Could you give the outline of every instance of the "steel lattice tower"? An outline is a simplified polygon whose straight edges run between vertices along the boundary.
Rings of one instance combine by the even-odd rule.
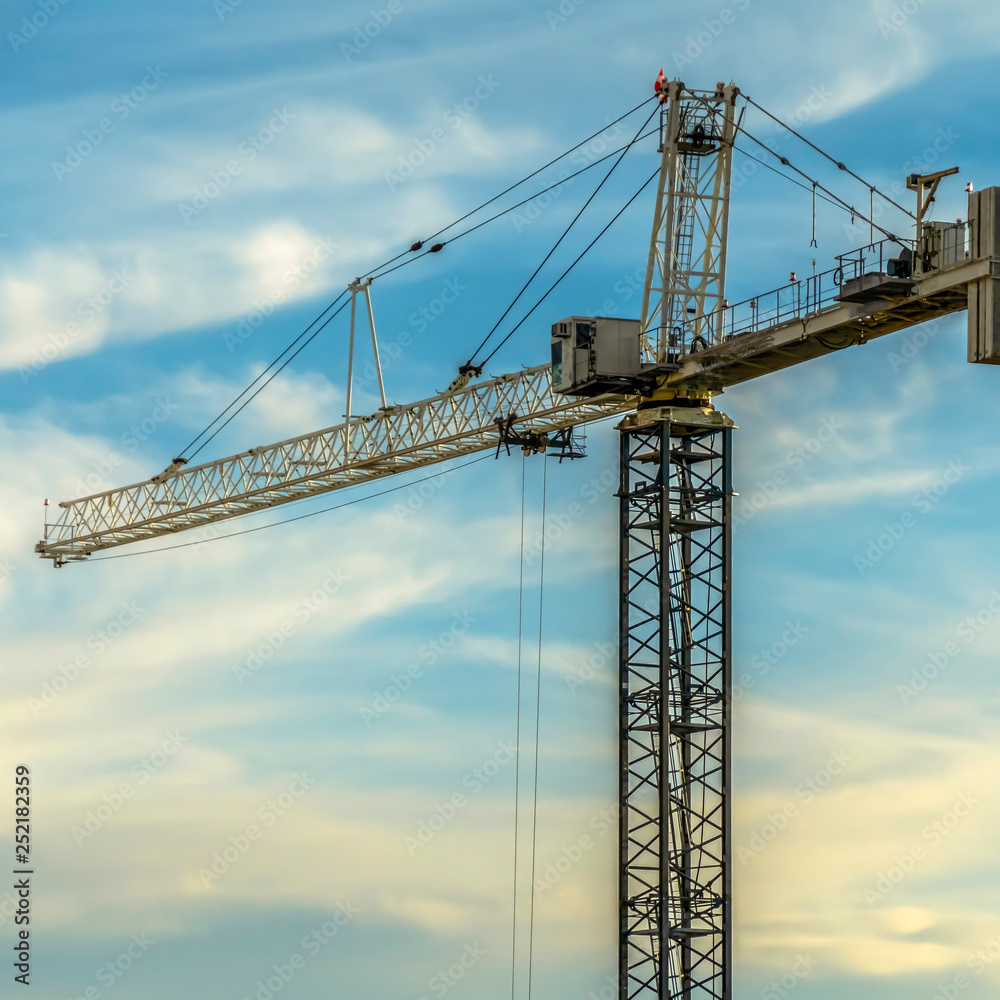
[[[728,720],[731,671],[730,626],[731,420],[707,408],[673,406],[640,411],[621,425],[620,863],[620,997],[629,999],[678,998],[685,1000],[727,1000],[731,995],[731,895],[729,853],[730,738]]]

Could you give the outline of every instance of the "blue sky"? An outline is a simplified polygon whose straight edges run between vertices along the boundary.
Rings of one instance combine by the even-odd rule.
[[[299,999],[509,995],[515,708],[522,473],[526,498],[525,717],[530,720],[537,655],[542,459],[492,459],[305,522],[186,549],[53,570],[34,556],[44,502],[147,478],[158,471],[354,277],[454,219],[647,98],[659,67],[700,88],[728,79],[885,190],[916,169],[962,166],[942,188],[936,218],[965,216],[964,183],[995,184],[998,126],[987,105],[996,75],[998,11],[983,0],[782,4],[768,0],[669,5],[590,0],[492,5],[426,0],[327,5],[303,0],[180,0],[170,5],[9,0],[0,15],[0,187],[0,567],[4,627],[3,760],[31,764],[35,778],[35,977],[40,997],[253,997],[280,969],[295,971],[278,993]],[[773,983],[805,1000],[927,997],[959,983],[963,997],[995,996],[1000,976],[1000,878],[995,869],[1000,581],[994,508],[1000,476],[996,371],[966,364],[964,314],[729,390],[717,403],[737,421],[735,481],[747,511],[735,530],[736,718],[736,998],[768,998]],[[614,842],[605,817],[615,798],[615,571],[614,428],[591,427],[588,459],[547,468],[547,523],[576,508],[546,548],[536,875],[556,874],[535,897],[535,991],[557,1000],[599,995],[614,967]],[[504,219],[373,285],[389,397],[403,403],[443,389],[597,182],[588,173],[545,208]],[[737,159],[729,260],[731,300],[772,288],[869,239],[842,214],[822,206],[811,250],[808,193]],[[633,278],[648,248],[651,189],[488,365],[493,375],[546,360],[549,323],[571,313],[639,314]],[[212,458],[338,422],[344,409],[345,325],[333,323],[200,457]],[[649,142],[632,153],[551,265],[553,278],[657,165]],[[868,194],[772,124],[747,119],[796,163],[864,209]],[[354,408],[378,406],[370,378]]]

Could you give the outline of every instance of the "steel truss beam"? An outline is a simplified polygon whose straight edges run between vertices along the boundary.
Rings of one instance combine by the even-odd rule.
[[[619,995],[626,1000],[731,1000],[730,764],[729,701],[731,671],[730,608],[731,420],[715,410],[667,407],[640,411],[621,423],[620,630],[620,922]]]
[[[176,465],[148,481],[61,503],[58,521],[46,525],[45,539],[36,545],[36,552],[55,561],[83,558],[98,550],[180,531],[496,447],[501,437],[497,421],[503,418],[521,433],[542,435],[621,413],[635,407],[635,397],[615,394],[580,400],[552,392],[548,364],[468,386],[408,405],[388,407],[371,416],[350,418],[347,423],[195,467],[180,468]]]

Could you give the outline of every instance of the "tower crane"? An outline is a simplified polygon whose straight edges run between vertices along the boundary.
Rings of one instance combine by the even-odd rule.
[[[113,547],[161,537],[512,443],[534,453],[566,440],[573,427],[620,415],[619,670],[619,996],[625,1000],[729,1000],[732,994],[731,785],[731,446],[734,424],[712,401],[727,387],[957,311],[968,310],[968,361],[1000,364],[1000,187],[969,193],[968,218],[947,225],[926,218],[940,182],[958,169],[907,178],[918,200],[912,236],[892,234],[813,179],[811,188],[872,224],[873,242],[837,258],[831,268],[733,304],[725,296],[726,253],[733,155],[741,136],[758,143],[741,122],[749,99],[733,83],[699,91],[661,74],[656,85],[660,163],[641,312],[637,319],[574,315],[552,325],[551,363],[483,380],[482,367],[467,363],[446,392],[406,405],[387,405],[379,371],[382,407],[372,415],[352,416],[350,398],[357,300],[362,294],[379,364],[368,279],[352,282],[347,417],[335,426],[195,466],[181,458],[147,481],[63,502],[35,550],[58,567]],[[783,156],[782,166],[807,178]]]

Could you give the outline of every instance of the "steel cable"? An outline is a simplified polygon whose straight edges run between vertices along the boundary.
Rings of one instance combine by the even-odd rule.
[[[618,157],[579,210],[557,239],[555,243],[528,279],[524,283],[513,299],[479,345],[471,355],[467,364],[472,365],[477,354],[481,351],[533,281],[558,248],[585,211],[620,164],[630,149],[639,141],[643,131],[657,112],[655,108],[652,113],[637,131],[634,137],[621,151]]]

